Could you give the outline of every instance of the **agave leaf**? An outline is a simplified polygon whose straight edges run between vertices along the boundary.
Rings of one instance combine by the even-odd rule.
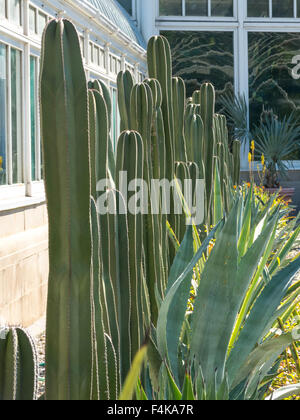
[[[166,366],[168,382],[169,386],[170,398],[168,399],[173,400],[182,400],[182,395],[174,380],[170,371],[168,367]]]
[[[230,355],[227,365],[229,376],[231,383],[236,382],[234,379],[245,362],[248,354],[252,351],[256,344],[260,342],[263,334],[272,324],[274,314],[285,296],[295,277],[300,268],[300,257],[282,270],[275,276],[272,279],[264,289],[254,304],[249,316],[246,321],[243,329]]]
[[[294,395],[300,395],[300,383],[296,384],[290,385],[289,386],[283,387],[273,392],[270,396],[265,399],[274,401],[283,400],[288,398]]]
[[[130,372],[129,372],[119,398],[119,400],[131,400],[133,396],[143,364],[146,357],[147,351],[147,345],[143,345],[134,358]]]
[[[290,333],[266,341],[255,349],[246,359],[244,364],[239,370],[232,384],[232,388],[234,388],[246,380],[248,382],[245,394],[249,398],[255,391],[257,389],[261,379],[265,377],[279,356],[294,340],[292,334]]]
[[[186,373],[184,381],[182,396],[182,400],[185,401],[191,401],[195,400],[194,392],[193,389],[193,385],[192,380],[190,375]]]
[[[214,236],[220,225],[220,222],[210,233],[188,265],[186,265],[184,270],[175,282],[174,278],[169,278],[169,284],[173,284],[169,291],[160,308],[157,326],[157,340],[158,348],[162,358],[168,357],[174,375],[176,380],[178,380],[178,351],[179,339],[187,308],[187,303],[190,293],[191,284],[193,269],[208,247],[210,242]],[[182,244],[174,262],[177,267],[170,271],[177,275],[179,271],[183,268],[183,263],[186,259],[187,249],[192,252],[190,246],[193,241],[193,227],[189,226]]]
[[[237,235],[238,215],[240,211],[241,199],[239,198],[236,202],[221,232],[219,232],[218,239],[206,263],[202,273],[192,316],[192,322],[191,345],[190,350],[192,359],[202,367],[204,378],[207,385],[208,395],[210,395],[209,388],[214,387],[215,379],[215,370],[218,372],[217,386],[220,386],[224,378],[224,369],[228,345],[236,315],[232,306],[232,300],[233,290],[236,285],[234,280],[237,269],[238,258],[237,241]]]

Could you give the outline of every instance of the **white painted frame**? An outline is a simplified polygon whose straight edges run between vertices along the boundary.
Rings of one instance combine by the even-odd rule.
[[[234,75],[235,79],[234,83],[236,92],[249,98],[248,61],[248,32],[300,32],[300,19],[297,15],[297,0],[294,0],[294,18],[275,18],[271,17],[265,18],[247,18],[247,0],[234,0],[234,18],[201,17],[171,16],[159,16],[159,0],[152,0],[153,7],[155,7],[155,14],[156,18],[153,24],[153,35],[163,30],[173,30],[210,31],[214,32],[219,31],[234,31]],[[246,172],[249,168],[248,163],[249,144],[242,148],[241,169]],[[300,161],[293,161],[290,167],[293,170],[300,170]],[[270,16],[272,16],[272,0],[269,0],[269,6]],[[300,9],[298,13],[300,15]]]

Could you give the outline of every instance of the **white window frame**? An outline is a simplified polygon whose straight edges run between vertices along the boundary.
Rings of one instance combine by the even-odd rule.
[[[234,31],[234,84],[236,93],[243,95],[247,98],[249,103],[249,92],[248,39],[248,32],[281,32],[285,33],[292,32],[300,32],[300,18],[297,17],[297,2],[294,0],[294,18],[247,18],[247,0],[234,0],[234,18],[221,18],[211,17],[203,18],[179,16],[159,16],[159,0],[153,0],[156,10],[155,14],[156,20],[153,24],[153,34],[166,30],[209,31],[215,32],[220,31]],[[244,172],[249,170],[248,158],[249,148],[249,144],[242,148],[241,168]],[[300,160],[296,160],[290,166],[290,170],[300,170]],[[272,7],[272,0],[269,0],[269,7]]]
[[[224,21],[233,22],[237,20],[237,2],[242,0],[233,0],[233,17],[211,16],[211,0],[207,0],[208,2],[208,16],[186,16],[186,0],[182,0],[182,15],[178,16],[177,15],[171,16],[164,16],[159,14],[160,4],[160,0],[155,0],[156,4],[156,20],[163,21],[186,21],[184,22],[193,21]]]
[[[248,22],[266,22],[264,23],[271,22],[291,22],[300,21],[300,17],[297,17],[297,0],[293,0],[293,12],[294,16],[289,18],[284,17],[280,18],[281,17],[276,17],[276,18],[272,16],[272,9],[273,11],[272,4],[273,0],[269,0],[269,17],[248,17],[247,15],[248,11],[247,9],[247,5],[246,3],[245,18]],[[299,16],[300,14],[300,9],[299,11]]]

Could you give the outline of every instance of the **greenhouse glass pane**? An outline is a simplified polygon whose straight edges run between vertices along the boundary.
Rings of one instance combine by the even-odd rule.
[[[272,16],[275,17],[285,17],[290,18],[294,16],[294,1],[292,0],[283,0],[285,1],[279,0],[273,0],[272,3]]]
[[[17,25],[21,25],[21,0],[10,0],[8,1],[9,13],[9,18],[13,23]]]
[[[13,183],[23,183],[23,168],[22,145],[22,124],[21,89],[22,85],[21,80],[21,52],[17,50],[12,48],[11,51],[11,123],[12,139],[11,137],[12,145],[12,167]]]
[[[228,92],[233,92],[234,86],[234,55],[233,32],[187,31],[161,31],[161,34],[168,38],[171,46],[173,62],[173,72],[174,76],[180,76],[185,80],[188,97],[192,96],[193,92],[198,89],[202,83],[207,82],[213,83],[216,89],[217,99],[217,109],[220,109],[218,101],[219,95]]]
[[[160,0],[159,12],[161,16],[181,16],[182,14],[182,0]]]
[[[227,17],[233,17],[233,0],[211,0],[211,14],[212,16]]]
[[[248,17],[269,17],[269,0],[248,0]]]
[[[299,55],[300,33],[276,33],[265,32],[261,33],[249,33],[248,37],[249,41],[249,90],[250,120],[251,128],[255,125],[259,124],[261,116],[264,110],[273,110],[276,115],[280,118],[290,115],[292,111],[300,109],[300,84],[297,78],[296,64],[293,58]],[[299,156],[295,156],[295,160],[300,158],[300,152]]]
[[[186,3],[186,16],[207,16],[208,14],[208,4],[207,0],[186,0],[185,5]]]
[[[132,0],[118,0],[118,1],[131,16],[132,14]]]
[[[36,91],[36,58],[31,56],[30,59],[30,92],[31,114],[31,160],[32,176],[32,180],[37,180],[36,156],[36,148],[37,144],[36,131],[37,127],[36,126],[36,109],[37,105],[36,96],[37,92]]]
[[[6,68],[7,50],[5,45],[0,44],[0,185],[7,184],[7,128],[6,124],[7,106],[7,72]]]
[[[36,20],[36,9],[29,7],[29,28],[30,32],[35,34],[37,33]]]
[[[41,36],[47,23],[47,17],[46,15],[42,13],[38,13],[38,34]]]
[[[6,18],[6,0],[0,0],[0,18]]]

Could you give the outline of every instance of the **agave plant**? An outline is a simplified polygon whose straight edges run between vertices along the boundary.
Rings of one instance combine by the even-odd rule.
[[[281,355],[285,349],[294,343],[298,336],[291,332],[278,335],[276,327],[279,318],[288,316],[294,308],[300,291],[300,282],[295,280],[300,267],[300,257],[282,266],[280,266],[299,233],[299,228],[284,241],[280,241],[279,222],[282,215],[280,208],[272,208],[271,202],[262,209],[255,199],[252,187],[245,198],[237,194],[235,205],[229,214],[227,220],[219,223],[194,255],[195,232],[192,228],[188,229],[170,272],[166,296],[160,308],[156,333],[153,337],[149,359],[156,358],[160,371],[150,372],[154,386],[152,398],[181,399],[205,399],[209,400],[224,399],[262,399],[277,372]],[[199,269],[201,273],[193,310],[187,313],[186,309],[190,296],[191,278],[195,276]],[[206,250],[215,234],[217,239],[208,259]],[[281,390],[281,396],[292,390]],[[137,394],[141,395],[142,389],[139,384]],[[297,387],[293,387],[293,392],[297,392]],[[272,398],[280,398],[276,393]]]
[[[286,116],[281,120],[271,112],[265,115],[264,120],[259,126],[255,126],[253,133],[256,145],[256,150],[260,155],[264,155],[266,164],[265,185],[268,188],[278,188],[280,185],[280,178],[286,178],[290,163],[291,158],[299,147],[300,135],[300,128],[299,121],[295,118],[295,114],[293,113],[288,117]]]

